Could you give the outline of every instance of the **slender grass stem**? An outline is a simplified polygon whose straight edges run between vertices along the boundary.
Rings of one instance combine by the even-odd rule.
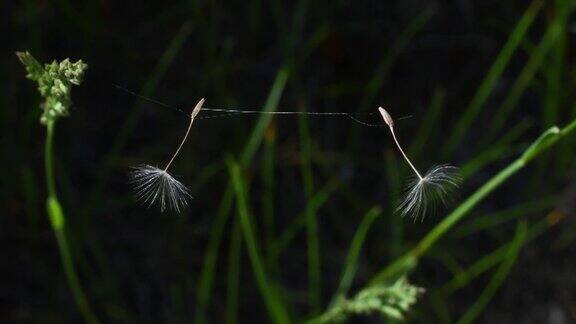
[[[200,276],[200,281],[197,298],[197,309],[195,314],[194,323],[204,323],[206,320],[206,308],[209,302],[211,295],[214,275],[220,244],[222,240],[224,229],[228,220],[234,197],[233,187],[231,182],[229,182],[224,192],[218,213],[213,223],[207,248]],[[265,132],[273,115],[266,114],[261,116],[252,133],[249,140],[246,145],[241,156],[240,163],[241,167],[247,167],[252,160],[258,147],[261,143]],[[264,107],[264,111],[273,111],[277,109],[278,103],[283,92],[289,75],[289,69],[284,67],[279,70]]]
[[[54,121],[49,121],[46,126],[47,132],[45,146],[45,169],[48,194],[47,203],[47,211],[51,225],[56,237],[59,249],[59,252],[67,281],[80,312],[86,322],[92,324],[99,323],[97,318],[92,311],[89,304],[74,267],[73,259],[65,229],[65,216],[57,197],[53,164],[53,153]]]
[[[362,247],[368,232],[375,220],[383,213],[379,206],[375,206],[368,211],[363,218],[352,240],[346,260],[344,269],[342,273],[339,285],[337,291],[332,300],[331,305],[333,305],[340,296],[345,297],[352,284],[355,275],[358,267],[358,261]]]
[[[426,24],[434,15],[437,11],[437,7],[433,5],[429,5],[416,16],[412,19],[388,48],[373,73],[371,78],[366,84],[359,105],[359,113],[366,113],[371,106],[381,90],[383,84],[388,77],[391,69],[404,52],[412,39],[414,39]],[[360,139],[360,135],[359,128],[353,128],[346,146],[350,147]]]
[[[382,270],[371,280],[371,284],[375,284],[380,283],[390,278],[400,275],[417,262],[420,256],[424,254],[457,223],[465,216],[480,202],[507,180],[540,154],[576,129],[576,119],[562,129],[558,129],[558,127],[552,127],[546,131],[528,147],[522,155],[502,170],[487,182],[469,197],[437,225],[419,242],[415,248],[393,262]]]
[[[306,209],[306,223],[307,245],[308,270],[309,288],[309,299],[312,310],[312,314],[316,314],[320,312],[321,308],[321,272],[320,251],[318,233],[318,225],[316,209]],[[309,126],[307,116],[302,116],[299,121],[299,129],[302,149],[301,158],[301,171],[306,199],[309,201],[313,195],[314,188],[314,184],[312,171],[311,156],[312,145],[310,137]]]
[[[238,219],[235,219],[232,226],[231,232],[229,258],[228,261],[229,264],[227,280],[227,292],[226,305],[225,322],[230,324],[237,323],[239,291],[241,264],[241,256],[242,238],[241,231]]]
[[[45,149],[45,168],[48,196],[56,199],[57,196],[56,191],[55,179],[53,165],[53,153],[54,122],[52,121],[46,125],[47,132],[46,136]]]
[[[311,212],[316,212],[332,195],[339,187],[340,183],[338,180],[333,179],[315,193],[309,200],[304,210],[298,214],[290,224],[286,226],[282,232],[278,234],[277,238],[272,242],[272,246],[270,248],[271,258],[275,263],[282,252],[288,247],[291,242],[293,242],[301,228],[305,226],[307,215]]]
[[[275,239],[275,213],[274,209],[275,201],[275,159],[275,130],[270,126],[265,137],[262,162],[263,167],[262,178],[263,187],[262,202],[263,227],[264,233],[264,238],[267,262],[271,267],[273,264],[271,254],[273,243]]]
[[[246,244],[248,253],[252,266],[256,281],[263,298],[270,317],[274,323],[290,323],[290,319],[287,311],[279,295],[275,285],[269,281],[260,253],[259,245],[255,233],[245,195],[245,187],[240,172],[239,164],[229,161],[229,170],[236,198],[236,202],[239,221]]]
[[[521,221],[517,227],[516,234],[507,252],[505,257],[500,266],[478,299],[464,314],[457,323],[462,324],[473,323],[478,316],[490,301],[502,284],[508,275],[514,264],[523,245],[526,238],[527,226],[524,221]]]
[[[438,295],[440,298],[445,299],[456,291],[468,285],[471,281],[490,269],[502,261],[510,247],[512,241],[501,246],[477,260],[464,271],[455,276],[449,281],[440,287],[434,294]],[[530,227],[526,235],[525,244],[526,244],[533,240],[552,227],[558,224],[560,218],[552,210],[548,215],[538,222]]]
[[[435,89],[429,105],[426,110],[427,111],[423,118],[427,122],[422,124],[418,129],[417,133],[415,134],[411,144],[407,150],[413,158],[418,158],[423,152],[429,139],[436,135],[439,130],[437,126],[446,110],[446,89],[439,87]]]
[[[439,239],[472,209],[477,204],[506,180],[525,165],[521,160],[517,160],[504,169],[480,188],[449,215],[445,218],[424,237],[415,248],[404,255],[392,263],[379,273],[372,279],[371,283],[374,284],[384,281],[401,273],[406,269],[408,265],[415,263],[419,258],[423,254]]]
[[[402,184],[399,164],[395,154],[391,151],[386,151],[384,160],[385,168],[386,180],[389,192],[389,202],[395,202],[400,201]],[[384,226],[389,229],[387,239],[389,246],[389,255],[391,259],[393,259],[401,255],[405,250],[404,246],[405,242],[404,236],[405,228],[404,230],[405,224],[404,219],[400,217],[387,217]],[[393,215],[397,206],[391,203],[387,205],[386,214]]]
[[[547,55],[556,43],[561,34],[563,24],[560,20],[556,20],[547,30],[542,39],[526,64],[512,86],[502,104],[493,114],[493,117],[489,124],[486,136],[484,136],[484,143],[489,143],[503,127],[519,101],[522,95],[531,84],[539,69],[543,67],[546,62]]]
[[[206,309],[210,301],[216,268],[216,263],[218,258],[218,254],[224,231],[234,200],[232,188],[229,184],[222,197],[220,205],[210,232],[210,236],[203,261],[202,268],[199,278],[199,282],[196,299],[197,299],[196,311],[194,315],[194,323],[198,324],[206,322]]]
[[[448,138],[444,150],[444,155],[452,154],[463,138],[467,130],[479,114],[482,108],[488,99],[520,43],[521,43],[545,1],[539,0],[534,0],[527,9],[508,38],[505,44],[495,59],[493,63],[470,103],[466,108],[464,113]]]

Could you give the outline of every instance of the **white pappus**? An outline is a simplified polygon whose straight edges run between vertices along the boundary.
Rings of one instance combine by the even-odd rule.
[[[129,181],[135,193],[136,198],[149,207],[157,203],[162,213],[167,209],[173,210],[179,213],[187,206],[187,199],[191,197],[187,187],[169,174],[168,170],[174,160],[180,151],[190,132],[194,120],[202,108],[205,99],[201,99],[196,105],[190,116],[190,121],[186,132],[181,142],[176,151],[163,169],[153,166],[144,164],[136,167],[133,167],[129,174]]]
[[[434,212],[439,203],[446,205],[450,197],[452,192],[458,188],[461,181],[457,168],[453,166],[447,165],[433,166],[423,177],[406,155],[398,141],[394,129],[394,122],[390,114],[380,106],[379,111],[390,130],[394,141],[400,152],[415,174],[414,180],[409,183],[406,194],[398,206],[397,211],[403,216],[410,216],[415,220],[419,218],[423,219],[428,212]]]

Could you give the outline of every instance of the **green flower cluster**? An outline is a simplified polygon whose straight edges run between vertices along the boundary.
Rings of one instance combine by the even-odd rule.
[[[55,120],[60,117],[68,115],[71,104],[70,91],[72,85],[79,85],[82,81],[84,73],[88,66],[82,60],[72,63],[68,58],[60,62],[54,61],[43,66],[28,52],[16,52],[17,56],[24,65],[28,73],[27,78],[37,82],[39,91],[42,96],[45,100],[41,106],[43,113],[40,120],[42,124],[47,124]]]
[[[387,318],[399,320],[403,320],[405,315],[416,302],[418,298],[424,291],[424,289],[410,284],[404,276],[391,285],[380,285],[368,287],[360,291],[353,299],[340,298],[332,308],[320,318],[320,323],[344,322],[351,314],[362,315],[373,314],[375,313]]]

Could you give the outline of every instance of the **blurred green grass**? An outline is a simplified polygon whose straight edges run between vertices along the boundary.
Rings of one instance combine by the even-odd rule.
[[[367,4],[351,9],[346,4],[299,1],[293,6],[279,1],[224,4],[196,2],[154,6],[148,9],[87,1],[14,5],[11,22],[21,39],[11,41],[19,49],[29,49],[46,60],[56,57],[85,58],[91,66],[86,84],[79,91],[71,117],[59,129],[56,164],[63,204],[69,212],[72,249],[91,304],[104,322],[190,322],[300,321],[312,318],[328,308],[336,293],[354,294],[384,267],[415,248],[448,212],[430,217],[420,224],[392,214],[409,171],[397,157],[384,129],[362,128],[339,120],[304,118],[293,120],[262,115],[255,120],[242,117],[202,122],[176,167],[195,191],[191,207],[184,215],[160,215],[135,204],[125,183],[124,170],[133,163],[162,160],[179,134],[181,116],[115,91],[111,83],[131,85],[142,93],[178,106],[205,95],[210,106],[319,111],[344,111],[368,113],[378,105],[388,105],[396,115],[413,115],[399,124],[400,134],[416,161],[425,165],[442,161],[460,165],[465,182],[460,197],[468,196],[516,157],[544,129],[573,120],[575,82],[571,25],[572,1],[535,1],[525,7],[503,1],[500,15],[478,11],[477,24],[489,32],[493,19],[501,26],[492,49],[472,57],[449,48],[427,59],[426,42],[454,14],[441,5],[383,14],[387,22],[373,16],[394,6]],[[548,251],[558,237],[568,238],[562,243],[567,254],[574,240],[573,203],[575,136],[568,137],[476,207],[441,240],[426,243],[426,253],[412,271],[411,280],[428,291],[408,319],[414,323],[472,321],[491,309],[498,316],[499,289],[521,294],[510,271],[523,258],[522,247]],[[3,160],[11,174],[3,179],[2,201],[5,208],[1,236],[7,251],[26,251],[6,267],[27,273],[25,281],[6,278],[2,315],[8,322],[58,322],[79,320],[59,269],[52,240],[46,234],[47,224],[39,203],[45,195],[39,166],[41,145],[36,96],[13,58],[6,58],[0,80],[10,91],[1,100]],[[479,65],[473,70],[450,71],[450,66]],[[48,23],[60,23],[54,35],[43,29]],[[123,22],[110,8],[131,13]],[[444,74],[435,75],[434,59]],[[440,60],[448,52],[450,65]]]

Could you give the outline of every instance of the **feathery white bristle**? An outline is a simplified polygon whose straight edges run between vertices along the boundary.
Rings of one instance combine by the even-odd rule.
[[[406,196],[396,209],[403,216],[410,216],[415,220],[419,218],[423,219],[428,212],[434,212],[438,204],[446,205],[449,202],[451,193],[459,187],[461,179],[458,173],[458,168],[447,165],[442,165],[434,167],[427,172],[424,177],[420,178],[416,177],[409,187]]]
[[[188,188],[172,176],[166,171],[150,165],[141,165],[137,167],[133,167],[129,175],[131,184],[135,192],[136,198],[141,201],[149,207],[156,203],[159,204],[162,213],[167,209],[173,210],[179,213],[187,206],[187,198],[191,197],[189,193]]]

